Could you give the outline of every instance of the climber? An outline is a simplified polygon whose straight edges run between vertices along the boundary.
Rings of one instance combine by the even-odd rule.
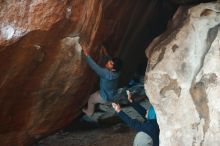
[[[121,110],[120,105],[115,103],[112,103],[112,107],[113,107],[119,117],[130,127],[138,131],[138,132],[134,140],[134,146],[159,146],[159,127],[157,123],[156,116],[153,106],[150,106],[147,112],[141,105],[132,100],[131,95],[129,91],[127,91],[128,99],[128,100],[131,104],[131,106],[146,120],[143,122],[141,122],[135,119],[130,118],[127,114],[122,111]]]
[[[84,55],[86,56],[86,60],[89,65],[96,73],[100,78],[100,85],[99,83],[100,88],[99,91],[97,91],[91,95],[90,96],[88,102],[88,106],[82,110],[86,115],[90,117],[94,112],[95,106],[95,104],[100,103],[104,104],[105,103],[114,101],[115,96],[117,92],[117,86],[120,73],[120,70],[122,66],[122,63],[120,59],[118,58],[116,58],[108,59],[105,65],[105,67],[101,67],[97,64],[95,62],[91,57],[88,52],[84,47],[82,50]],[[104,48],[103,48],[101,49],[106,49]]]

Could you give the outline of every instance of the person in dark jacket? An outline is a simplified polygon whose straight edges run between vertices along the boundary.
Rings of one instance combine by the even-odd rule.
[[[134,129],[139,132],[143,132],[151,137],[153,141],[153,146],[159,146],[159,127],[156,119],[156,115],[153,106],[150,106],[150,107],[147,112],[144,108],[136,102],[131,99],[131,96],[129,92],[128,93],[128,99],[131,104],[131,106],[146,120],[143,122],[141,122],[135,119],[130,118],[129,116],[120,109],[120,105],[115,103],[112,103],[112,107],[113,107],[117,114],[129,127]]]
[[[91,69],[95,71],[98,76],[100,77],[100,81],[99,86],[100,87],[99,91],[96,92],[92,94],[89,98],[88,103],[88,107],[83,109],[83,111],[87,116],[91,116],[94,112],[95,106],[95,104],[100,103],[105,103],[111,101],[113,101],[117,93],[117,86],[120,73],[120,71],[122,64],[121,60],[118,58],[109,59],[105,65],[105,67],[102,67],[97,64],[91,57],[86,49],[82,49],[84,55],[86,56],[86,60]]]

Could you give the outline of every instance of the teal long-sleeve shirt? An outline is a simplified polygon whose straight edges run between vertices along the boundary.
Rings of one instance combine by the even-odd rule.
[[[99,82],[100,90],[100,94],[102,98],[106,101],[113,101],[117,92],[117,88],[118,80],[120,74],[118,72],[114,72],[109,70],[105,68],[100,67],[91,57],[92,56],[87,56],[86,59],[87,62],[91,68],[95,71],[98,76],[99,74],[100,80],[100,84]]]

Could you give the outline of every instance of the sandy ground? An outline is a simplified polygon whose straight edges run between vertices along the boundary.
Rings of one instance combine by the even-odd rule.
[[[39,141],[35,146],[132,146],[133,140],[134,137],[136,132],[128,128],[121,124],[117,124],[117,125],[107,128],[100,128],[77,131],[67,132],[62,133],[60,132]]]
[[[64,129],[54,134],[42,139],[32,146],[132,146],[133,144],[133,140],[135,136],[136,132],[125,125],[115,114],[110,105],[105,105],[101,107],[102,111],[103,112],[96,112],[95,116],[93,118],[94,122],[88,121],[90,122],[86,121],[81,117],[76,120]],[[127,114],[133,118],[135,118],[141,120],[141,118],[131,107],[127,106],[128,107],[122,107],[122,110],[126,112]],[[149,107],[149,104],[145,102],[142,102],[142,106],[147,104]]]

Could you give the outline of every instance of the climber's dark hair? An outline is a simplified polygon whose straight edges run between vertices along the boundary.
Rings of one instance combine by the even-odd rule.
[[[114,63],[113,66],[113,70],[114,68],[116,72],[119,72],[121,69],[123,65],[122,60],[120,58],[116,57],[115,57],[111,59]]]

